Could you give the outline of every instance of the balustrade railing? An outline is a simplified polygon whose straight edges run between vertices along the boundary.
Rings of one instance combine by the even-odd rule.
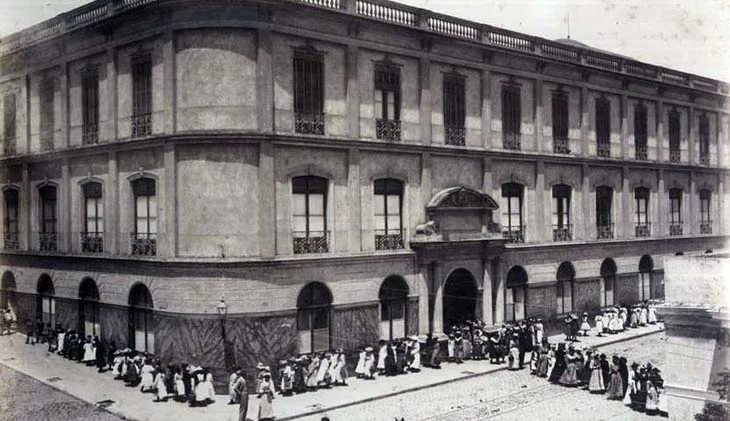
[[[676,223],[670,223],[670,224],[669,228],[670,236],[679,236],[683,235],[683,224],[680,222]]]
[[[553,225],[553,241],[571,241],[573,236],[572,228],[572,224],[564,224],[562,225]]]
[[[399,8],[395,3],[390,3],[373,1],[357,0],[356,7],[357,14],[376,19],[404,25],[415,26],[417,23],[416,14],[413,12]]]
[[[669,154],[669,158],[671,163],[677,163],[681,162],[681,150],[677,149],[670,149]]]
[[[157,249],[157,233],[130,233],[131,245],[131,254],[139,256],[155,256]]]
[[[553,152],[559,154],[569,154],[572,152],[571,151],[569,147],[569,140],[566,138],[554,138],[553,141]]]
[[[701,165],[710,165],[710,158],[708,154],[700,154],[699,159],[700,166]]]
[[[466,129],[462,127],[445,127],[445,144],[450,145],[461,146],[465,146],[465,139]]]
[[[516,133],[509,133],[503,132],[503,148],[509,150],[521,150],[521,141],[520,134]]]
[[[300,254],[327,253],[329,250],[329,233],[322,231],[311,231],[307,232],[299,231],[293,231],[293,254]]]
[[[683,85],[689,85],[689,78],[685,75],[679,73],[673,72],[667,69],[663,69],[661,73],[661,79],[666,82],[670,82]]]
[[[116,11],[120,11],[141,6],[146,4],[154,2],[158,0],[119,0],[116,7]]]
[[[541,45],[543,55],[550,57],[571,61],[579,61],[579,52],[575,50],[569,48],[558,44],[550,44],[546,43]]]
[[[651,225],[650,221],[645,223],[639,223],[635,224],[635,237],[650,237],[651,235]]]
[[[103,253],[103,233],[81,233],[80,236],[81,247],[81,251],[87,253]]]
[[[325,123],[324,114],[313,114],[295,113],[295,132],[298,133],[304,134],[325,135]]]
[[[300,2],[318,6],[336,9],[338,9],[341,7],[340,2],[339,0],[296,0]]]
[[[713,232],[712,226],[712,222],[710,221],[704,221],[700,222],[700,234],[712,234]]]
[[[645,145],[636,145],[635,148],[635,159],[638,160],[648,160],[648,147]]]
[[[149,136],[152,132],[152,117],[150,113],[146,113],[148,114],[143,114],[132,116],[131,120],[132,128],[132,136],[133,138]]]
[[[627,61],[624,66],[627,73],[654,79],[657,77],[658,73],[657,68],[647,65],[640,63]]]
[[[598,143],[597,146],[597,156],[600,157],[606,158],[610,158],[610,143]]]
[[[518,227],[502,227],[502,237],[507,240],[511,243],[525,243],[525,236],[524,234],[526,230],[526,226],[522,225],[524,226]]]
[[[433,31],[464,38],[472,39],[476,40],[479,39],[479,30],[477,27],[461,23],[455,22],[446,18],[436,17],[428,17],[428,28]]]
[[[401,120],[376,119],[376,135],[377,139],[389,140],[392,141],[400,141],[401,137]]]
[[[57,251],[58,247],[58,233],[38,233],[39,243],[39,251]]]
[[[7,232],[3,234],[3,245],[4,249],[9,250],[19,250],[19,233],[15,232]]]
[[[82,127],[82,144],[94,144],[98,143],[98,124],[87,124]]]
[[[390,229],[387,233],[385,230],[375,230],[375,246],[376,250],[387,250],[404,249],[404,241],[403,230],[394,232]]]
[[[7,138],[4,140],[3,147],[3,154],[6,156],[11,156],[16,154],[16,139],[14,138]]]
[[[601,240],[602,239],[613,239],[614,237],[614,225],[615,224],[611,223],[609,224],[601,225],[597,225],[596,228],[597,235],[597,239]]]
[[[506,31],[500,31],[495,28],[487,33],[485,38],[488,43],[502,47],[504,47],[526,51],[534,51],[535,45],[533,39],[526,36],[520,36],[515,33],[511,33]]]
[[[599,67],[615,71],[621,71],[621,63],[619,59],[614,57],[597,55],[595,54],[585,54],[585,63],[595,67]]]

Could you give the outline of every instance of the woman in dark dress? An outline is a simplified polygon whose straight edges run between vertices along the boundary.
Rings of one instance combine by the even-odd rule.
[[[393,376],[397,374],[396,355],[392,344],[388,344],[386,351],[385,366],[386,376]]]
[[[94,341],[96,349],[96,359],[95,363],[99,373],[104,372],[107,365],[107,357],[106,353],[107,351],[105,343],[99,340],[98,336],[94,336]]]
[[[610,377],[607,387],[607,398],[614,400],[622,400],[624,396],[623,393],[623,386],[622,379],[619,372],[620,370],[620,364],[618,356],[614,356],[612,362],[611,368]]]
[[[566,354],[565,349],[565,343],[560,343],[555,353],[555,365],[549,378],[549,382],[554,383],[558,383],[562,375],[566,368],[566,364],[565,357]]]
[[[406,358],[406,353],[405,344],[399,341],[396,345],[396,374],[402,374],[406,372],[407,363]]]
[[[626,396],[626,391],[628,387],[628,370],[627,361],[625,357],[619,357],[619,373],[621,377],[622,381],[623,389],[622,396]]]
[[[590,364],[592,360],[592,351],[588,350],[585,353],[584,361],[581,368],[579,372],[579,379],[582,384],[587,388],[590,381],[591,371]]]
[[[305,369],[306,365],[303,359],[301,358],[297,360],[294,370],[294,383],[293,387],[295,393],[299,394],[305,392],[306,390],[305,373]]]
[[[604,385],[608,386],[607,385],[610,378],[610,366],[608,362],[607,358],[605,354],[601,354],[600,357],[600,361],[602,376],[604,380]]]

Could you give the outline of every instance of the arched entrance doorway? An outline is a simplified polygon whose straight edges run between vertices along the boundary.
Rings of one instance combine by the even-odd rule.
[[[615,261],[611,258],[607,258],[603,262],[600,268],[601,284],[601,306],[612,306],[616,304],[616,275],[617,269]]]
[[[653,283],[653,259],[648,254],[641,257],[639,265],[639,297],[641,301],[652,299]]]
[[[100,299],[97,285],[93,279],[88,277],[83,279],[79,288],[79,332],[85,336],[87,335],[96,336],[100,334],[99,314],[98,303]]]
[[[510,321],[523,320],[525,317],[526,294],[528,278],[526,271],[520,266],[513,266],[507,274],[506,284],[505,311],[505,320]]]
[[[0,286],[0,309],[9,309],[15,318],[16,316],[17,304],[15,292],[17,288],[14,276],[11,271],[5,271],[2,277],[2,280]]]
[[[143,352],[154,353],[154,335],[153,300],[149,289],[141,283],[136,283],[130,291],[128,304],[129,323],[130,330],[129,334],[130,348]]]
[[[450,274],[444,286],[443,299],[443,313],[444,331],[446,332],[450,330],[452,326],[457,325],[468,320],[474,320],[476,315],[476,308],[478,296],[477,284],[472,274],[468,271],[464,269],[457,269]]]
[[[566,261],[560,264],[556,274],[557,285],[556,290],[556,297],[557,301],[556,305],[558,314],[563,314],[573,312],[573,290],[575,275],[575,270],[572,263]]]
[[[49,275],[44,274],[39,277],[37,288],[37,299],[36,314],[42,321],[45,325],[49,324],[53,327],[55,327],[55,290],[54,285]]]
[[[403,278],[399,276],[394,275],[386,278],[383,282],[380,288],[379,295],[381,315],[380,320],[380,335],[381,339],[390,340],[397,338],[402,338],[406,336],[406,331],[407,299],[409,292],[409,287]]]
[[[330,334],[330,315],[331,305],[333,300],[331,292],[327,286],[319,282],[311,282],[302,289],[297,300],[297,326],[299,339],[298,344],[300,353],[306,353],[330,350],[331,335]]]

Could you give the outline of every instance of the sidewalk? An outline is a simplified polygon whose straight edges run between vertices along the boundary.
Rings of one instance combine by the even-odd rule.
[[[91,404],[107,400],[113,401],[105,410],[126,419],[140,421],[155,421],[162,420],[191,421],[207,420],[236,421],[238,405],[227,405],[228,396],[218,395],[215,403],[203,408],[190,408],[185,404],[171,401],[164,403],[154,403],[152,394],[141,394],[138,388],[125,387],[123,382],[113,380],[111,373],[97,373],[95,367],[87,367],[46,352],[46,344],[25,345],[25,336],[18,334],[8,336],[0,336],[0,363]],[[361,403],[380,399],[482,375],[506,369],[506,364],[494,365],[483,361],[466,361],[461,365],[444,363],[441,370],[424,368],[420,373],[378,379],[371,381],[350,378],[348,387],[338,387],[286,397],[277,394],[273,403],[277,421],[291,420]],[[630,329],[623,333],[602,337],[593,336],[581,337],[575,347],[598,347],[656,333],[664,330],[663,324],[635,329]],[[256,420],[258,401],[252,396],[249,405],[248,419]],[[550,343],[564,341],[564,334],[549,337]]]

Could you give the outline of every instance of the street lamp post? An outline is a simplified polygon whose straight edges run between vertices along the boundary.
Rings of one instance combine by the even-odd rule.
[[[221,325],[221,334],[224,341],[225,341],[226,337],[225,326],[225,322],[227,314],[227,306],[224,299],[222,297],[220,302],[216,307],[216,308],[219,318]]]

